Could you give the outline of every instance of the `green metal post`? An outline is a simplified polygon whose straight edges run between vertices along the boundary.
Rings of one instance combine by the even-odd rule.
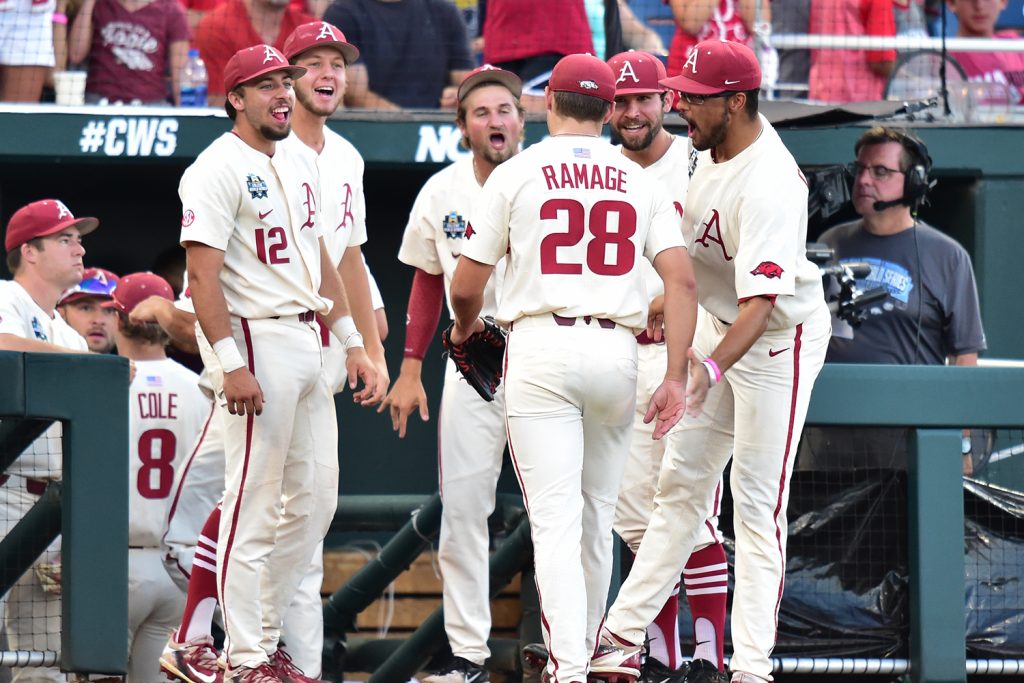
[[[61,482],[52,482],[34,505],[0,542],[0,558],[4,558],[0,565],[0,596],[5,595],[18,580],[34,563],[59,534],[61,527]]]
[[[32,442],[46,431],[53,422],[52,420],[39,420],[27,418],[19,419],[6,419],[0,422],[0,472],[4,472],[14,461]]]
[[[955,430],[931,430],[917,429],[914,434],[908,456],[908,497],[911,678],[916,683],[965,683],[966,677],[964,585],[965,581],[961,433]]]

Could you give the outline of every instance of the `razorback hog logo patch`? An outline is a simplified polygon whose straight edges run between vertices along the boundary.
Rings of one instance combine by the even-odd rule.
[[[588,90],[595,90],[599,88],[598,84],[592,80],[582,80],[578,82],[579,87]]]
[[[770,279],[777,278],[781,278],[784,271],[781,267],[773,262],[765,261],[759,264],[756,268],[751,271],[751,275],[761,275]]]

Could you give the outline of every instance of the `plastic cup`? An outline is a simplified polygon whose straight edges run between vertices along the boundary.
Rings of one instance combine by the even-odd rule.
[[[57,105],[80,105],[84,103],[87,73],[83,71],[65,71],[53,73]]]

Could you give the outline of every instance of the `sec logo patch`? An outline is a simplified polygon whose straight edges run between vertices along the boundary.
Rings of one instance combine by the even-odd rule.
[[[181,223],[182,227],[186,228],[193,224],[195,217],[193,210],[186,210],[183,214]]]

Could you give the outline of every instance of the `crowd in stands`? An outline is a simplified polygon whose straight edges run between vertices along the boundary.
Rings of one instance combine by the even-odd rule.
[[[947,35],[965,38],[1019,39],[1024,20],[1019,0],[665,0],[177,0],[0,0],[0,102],[35,102],[52,100],[53,73],[67,69],[87,71],[86,103],[178,105],[179,80],[189,47],[197,48],[207,68],[209,106],[221,107],[224,99],[221,84],[224,65],[238,47],[264,41],[281,49],[284,37],[303,22],[323,18],[341,28],[350,39],[365,47],[350,72],[345,104],[349,108],[388,109],[455,108],[455,86],[468,71],[482,63],[499,64],[523,77],[528,111],[532,92],[541,92],[548,73],[560,56],[581,51],[606,57],[625,49],[645,50],[665,59],[669,75],[681,72],[691,48],[700,40],[718,37],[757,46],[769,95],[837,104],[882,99],[900,52],[895,49],[771,49],[772,35],[880,36],[938,36],[945,26]],[[1012,102],[1024,103],[1024,52],[949,52],[969,80],[1003,84]]]

